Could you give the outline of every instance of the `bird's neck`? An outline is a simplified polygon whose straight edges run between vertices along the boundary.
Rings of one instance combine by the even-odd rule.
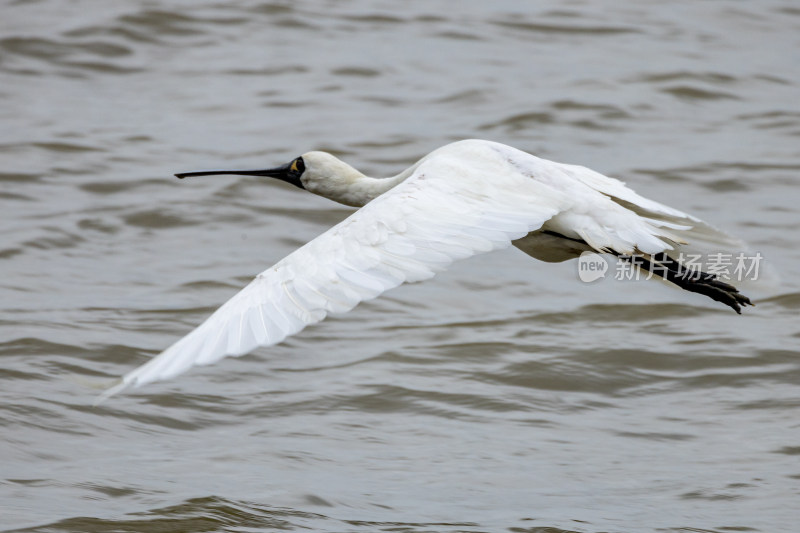
[[[381,195],[390,190],[405,180],[412,174],[415,167],[412,167],[393,177],[381,178],[374,178],[366,176],[352,168],[348,175],[343,176],[345,182],[342,187],[337,187],[335,191],[330,189],[321,195],[337,202],[353,207],[361,207]]]
[[[407,179],[408,175],[403,174],[385,178],[373,178],[365,176],[359,181],[357,189],[359,189],[359,201],[356,207],[360,207],[377,197],[387,192]]]

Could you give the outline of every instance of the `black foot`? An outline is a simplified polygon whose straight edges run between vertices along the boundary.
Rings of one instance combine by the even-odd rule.
[[[651,255],[652,261],[640,256],[630,256],[620,255],[620,257],[645,270],[659,276],[685,290],[705,295],[730,307],[740,315],[742,306],[753,305],[749,298],[740,293],[735,287],[721,281],[714,275],[695,270],[688,269],[665,253]]]

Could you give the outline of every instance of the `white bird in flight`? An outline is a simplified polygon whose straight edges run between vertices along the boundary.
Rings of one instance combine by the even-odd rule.
[[[145,364],[121,377],[121,382],[103,393],[97,403],[124,389],[174,377],[193,366],[211,364],[227,356],[242,356],[260,346],[272,346],[332,313],[345,313],[357,305],[401,284],[429,279],[456,260],[512,245],[540,261],[562,262],[588,251],[615,255],[688,291],[704,294],[740,312],[741,306],[752,305],[749,299],[712,275],[686,268],[673,256],[690,242],[718,245],[739,243],[692,216],[639,195],[619,181],[583,167],[547,161],[503,144],[482,140],[463,140],[439,148],[393,178],[369,178],[329,153],[311,151],[278,168],[259,170],[228,170],[179,173],[177,177],[229,174],[272,177],[340,203],[361,209],[263,272],[191,332]]]

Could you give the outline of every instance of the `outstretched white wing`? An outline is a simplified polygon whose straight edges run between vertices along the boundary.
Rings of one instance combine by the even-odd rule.
[[[571,204],[568,196],[519,172],[501,154],[485,145],[467,145],[469,152],[434,154],[421,163],[411,177],[262,273],[208,318],[204,323],[149,362],[124,376],[121,383],[101,396],[100,401],[125,388],[174,377],[195,365],[208,365],[227,356],[241,356],[260,346],[273,345],[298,332],[306,326],[323,320],[328,313],[345,313],[362,301],[374,298],[387,290],[404,283],[424,280],[447,268],[453,261],[504,247],[535,229]]]

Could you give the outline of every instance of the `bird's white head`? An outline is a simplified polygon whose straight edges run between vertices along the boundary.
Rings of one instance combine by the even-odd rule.
[[[303,154],[297,161],[301,161],[304,169],[299,179],[305,189],[313,193],[347,205],[360,206],[367,202],[357,193],[365,184],[366,177],[351,166],[329,153],[320,151],[313,151]]]

